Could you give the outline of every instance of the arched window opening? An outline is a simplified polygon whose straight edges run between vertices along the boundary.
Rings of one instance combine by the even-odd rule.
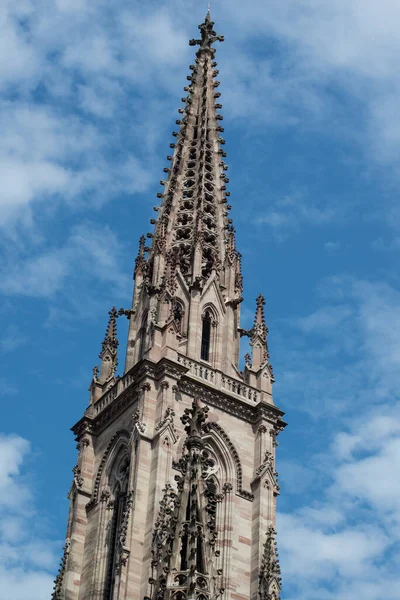
[[[138,359],[140,360],[143,356],[146,350],[146,336],[147,332],[148,316],[148,311],[146,311],[142,319],[141,330],[140,328],[139,335],[139,355]]]
[[[114,600],[114,590],[118,564],[120,556],[120,540],[121,530],[127,498],[128,489],[129,467],[129,460],[126,455],[118,466],[116,472],[112,472],[110,477],[113,489],[113,498],[112,505],[113,511],[110,525],[108,543],[108,563],[105,596],[105,600]]]
[[[209,362],[210,356],[211,334],[211,315],[209,310],[206,310],[203,317],[202,331],[201,346],[201,359]]]

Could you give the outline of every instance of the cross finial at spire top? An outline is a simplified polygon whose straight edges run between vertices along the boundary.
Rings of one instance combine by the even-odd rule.
[[[207,13],[204,22],[198,26],[201,32],[201,39],[193,39],[189,41],[189,45],[193,46],[195,45],[199,45],[200,49],[199,51],[207,49],[213,52],[215,51],[211,48],[211,44],[216,41],[224,42],[224,36],[218,35],[216,33],[213,29],[214,22],[211,21],[210,10],[210,5],[209,3]]]

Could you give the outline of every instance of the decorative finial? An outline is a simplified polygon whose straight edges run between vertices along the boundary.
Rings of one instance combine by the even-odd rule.
[[[113,348],[111,349],[116,350],[119,344],[117,339],[116,320],[118,316],[118,312],[115,306],[109,311],[109,320],[106,332],[105,337],[102,343],[102,351],[99,356],[101,359],[103,353],[106,349]]]
[[[281,572],[279,562],[276,539],[276,533],[273,527],[271,525],[266,532],[267,538],[264,544],[264,549],[259,574],[259,596],[261,599],[268,598],[273,598],[279,600],[281,588]]]
[[[102,343],[102,349],[99,355],[100,360],[101,358],[100,377],[97,376],[99,383],[104,384],[113,378],[115,374],[118,365],[117,350],[119,343],[117,337],[116,319],[118,318],[118,312],[115,306],[109,312],[109,320],[104,339]]]
[[[250,344],[252,347],[252,367],[256,370],[268,363],[269,356],[267,340],[268,329],[265,322],[264,308],[265,302],[264,296],[261,293],[256,300],[256,310],[253,328],[250,332],[251,339]]]
[[[182,417],[181,416],[181,421],[185,427],[186,432],[188,437],[187,441],[187,445],[189,449],[194,446],[201,447],[203,446],[202,437],[203,426],[207,418],[208,407],[200,407],[198,401],[194,400],[191,408],[186,408]]]
[[[144,256],[146,249],[145,242],[146,244],[146,239],[144,235],[143,234],[140,238],[139,243],[139,247],[138,254],[135,261],[134,277],[136,278],[137,275],[143,275],[146,262],[145,256]]]
[[[213,28],[214,23],[211,19],[210,12],[210,8],[209,6],[204,22],[197,27],[200,29],[201,35],[201,39],[193,39],[189,41],[189,45],[193,46],[198,44],[200,47],[199,52],[203,50],[210,50],[212,54],[216,51],[211,48],[211,44],[217,41],[224,42],[224,36],[217,35]]]

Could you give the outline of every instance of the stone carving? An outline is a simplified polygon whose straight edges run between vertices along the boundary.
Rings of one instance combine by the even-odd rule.
[[[111,383],[109,382],[115,378],[116,371],[118,364],[118,360],[117,351],[119,343],[117,338],[116,321],[118,314],[117,308],[113,307],[109,312],[109,320],[105,335],[102,344],[102,349],[99,355],[101,360],[100,375],[98,375],[98,370],[93,370],[95,381],[102,385]]]
[[[267,451],[265,454],[265,456],[263,461],[256,470],[255,472],[255,476],[258,477],[268,468],[273,469],[274,463],[273,456],[271,452]]]
[[[209,454],[205,448],[203,439],[204,427],[207,416],[208,408],[202,407],[194,400],[192,408],[185,410],[181,420],[184,425],[187,436],[182,455],[177,464],[180,474],[175,476],[177,491],[168,483],[164,489],[159,512],[153,531],[152,548],[152,574],[149,580],[151,587],[151,596],[154,600],[196,597],[200,600],[215,600],[220,594],[222,590],[219,584],[220,573],[214,567],[216,554],[215,546],[217,537],[216,514],[218,498],[212,479],[206,480],[210,460]]]
[[[133,415],[133,420],[134,426],[136,426],[139,431],[139,432],[143,434],[146,428],[146,424],[141,421],[140,420],[140,415],[139,410],[136,410]]]
[[[119,556],[117,562],[117,573],[121,567],[126,565],[127,559],[129,555],[129,551],[125,547],[128,529],[129,521],[130,516],[133,504],[134,492],[132,491],[128,491],[123,512],[121,522],[120,528],[118,534],[119,552]]]
[[[276,534],[274,529],[271,525],[267,531],[267,538],[264,544],[264,549],[259,574],[259,594],[260,600],[279,600],[280,596],[281,586],[280,567],[278,558],[277,545],[275,538]]]
[[[63,548],[63,555],[60,564],[58,573],[55,579],[54,584],[51,600],[61,600],[61,595],[63,587],[63,581],[66,569],[71,544],[69,539],[67,539]]]
[[[84,481],[84,479],[82,475],[81,474],[81,470],[78,464],[74,466],[72,470],[74,475],[74,480],[78,488],[82,488]]]
[[[261,403],[251,406],[242,402],[238,399],[231,396],[226,396],[220,392],[215,392],[198,382],[182,379],[178,382],[179,390],[193,397],[202,397],[207,403],[233,415],[238,417],[243,420],[254,424],[263,418],[273,424],[277,424],[282,430],[286,425],[281,418],[284,413],[271,404]]]
[[[172,407],[167,407],[164,417],[157,425],[155,428],[156,432],[157,431],[161,430],[168,422],[172,425],[174,431],[175,431],[174,424],[174,419],[175,413]]]

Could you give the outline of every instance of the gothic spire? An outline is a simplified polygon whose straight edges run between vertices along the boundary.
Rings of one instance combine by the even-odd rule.
[[[146,265],[145,250],[146,252],[145,241],[146,239],[144,235],[142,235],[139,240],[139,247],[138,254],[135,261],[135,262],[134,276],[136,280],[137,275],[143,275],[145,266]]]
[[[115,374],[118,363],[117,350],[119,343],[117,337],[116,321],[118,314],[116,307],[113,307],[109,312],[109,319],[104,339],[102,343],[102,349],[99,355],[101,360],[100,373],[98,380],[99,384],[104,384],[113,379]]]
[[[257,370],[268,362],[269,356],[267,339],[268,329],[265,322],[264,308],[265,302],[264,296],[261,293],[256,300],[256,310],[253,328],[252,327],[250,344],[252,347],[252,368]]]
[[[280,568],[278,556],[276,539],[275,538],[276,534],[274,529],[271,525],[267,531],[267,538],[264,544],[264,550],[259,575],[259,594],[260,600],[279,600],[280,596],[281,586]]]
[[[173,132],[176,142],[169,144],[174,151],[173,155],[167,157],[172,163],[163,170],[169,176],[159,182],[165,189],[157,195],[161,200],[161,207],[154,207],[159,216],[150,222],[155,225],[154,233],[149,235],[152,239],[147,266],[147,281],[154,290],[159,290],[166,277],[171,278],[171,269],[180,271],[188,287],[194,284],[203,284],[213,272],[224,286],[225,277],[225,256],[228,251],[235,263],[237,256],[230,232],[231,222],[228,216],[227,196],[226,185],[229,181],[226,175],[227,166],[222,159],[227,155],[222,148],[226,141],[220,135],[223,131],[221,124],[223,117],[216,111],[223,107],[218,102],[220,94],[217,90],[220,82],[216,80],[218,73],[214,59],[215,49],[212,45],[217,41],[223,41],[223,36],[217,35],[213,28],[214,24],[208,12],[204,21],[199,27],[202,38],[190,40],[190,45],[198,45],[195,61],[190,67],[192,74],[187,77],[189,85],[184,88],[188,95],[181,99],[185,107],[178,110],[181,116],[176,122],[180,130]],[[231,292],[237,294],[233,285]]]
[[[154,527],[152,549],[152,598],[156,600],[161,599],[201,597],[205,600],[215,600],[219,595],[218,577],[213,565],[217,533],[216,528],[216,499],[215,486],[208,477],[210,462],[202,438],[208,407],[201,407],[195,400],[191,409],[186,408],[181,420],[185,427],[187,437],[183,455],[175,466],[181,474],[175,477],[177,484],[177,492],[167,483],[160,506],[159,515]]]

